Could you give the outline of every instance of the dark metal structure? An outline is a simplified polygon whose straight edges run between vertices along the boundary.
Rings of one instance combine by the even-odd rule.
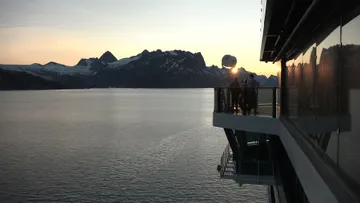
[[[248,115],[237,111],[232,103],[230,88],[215,88],[215,106],[213,116],[213,126],[224,128],[229,144],[222,156],[221,178],[230,178],[240,183],[268,185],[269,202],[360,202],[360,155],[358,148],[360,141],[360,128],[357,124],[360,120],[360,108],[358,104],[360,96],[360,20],[360,0],[262,0],[262,42],[259,61],[270,62],[280,62],[281,66],[278,89],[267,88],[259,89],[258,100],[259,115]]]

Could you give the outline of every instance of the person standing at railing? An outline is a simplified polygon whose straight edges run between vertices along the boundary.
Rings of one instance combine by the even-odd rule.
[[[258,90],[259,84],[254,77],[256,76],[252,73],[249,76],[249,80],[247,82],[249,104],[250,108],[249,108],[250,110],[252,106],[253,107],[255,116],[257,114],[258,114],[257,108],[258,106]]]
[[[239,102],[239,98],[241,89],[240,88],[240,84],[237,77],[236,77],[232,83],[230,84],[230,88],[232,96],[232,103],[231,112],[233,112],[235,106],[235,110],[236,114],[238,112]]]
[[[247,110],[246,99],[245,100],[246,94],[247,80],[246,78],[242,80],[240,86],[240,93],[239,104],[241,111],[242,109],[242,114],[245,115],[247,114]]]

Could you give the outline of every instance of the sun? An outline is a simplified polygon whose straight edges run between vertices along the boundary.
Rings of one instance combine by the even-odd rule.
[[[277,62],[275,67],[277,72],[281,72],[281,63],[279,62]]]
[[[238,73],[238,68],[233,68],[232,67],[231,72],[234,74]]]

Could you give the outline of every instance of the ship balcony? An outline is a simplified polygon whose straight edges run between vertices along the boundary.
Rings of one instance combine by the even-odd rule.
[[[261,87],[256,89],[244,88],[233,88],[219,87],[214,89],[214,101],[213,126],[218,127],[249,132],[269,134],[276,135],[280,135],[283,128],[283,125],[280,119],[280,88],[273,87]],[[306,107],[311,110],[312,114],[302,115],[291,114],[286,116],[289,119],[299,127],[308,133],[314,133],[335,132],[341,129],[341,131],[351,131],[351,115],[345,115],[341,116],[335,115],[317,115],[319,107],[318,106],[309,104]],[[296,112],[304,109],[304,106],[296,105],[296,102],[292,102],[293,98],[289,98],[290,102],[286,108],[291,112]],[[290,88],[288,91],[292,92],[296,90]]]
[[[278,134],[277,130],[278,130],[281,124],[278,118],[280,114],[279,95],[280,92],[278,88],[271,88],[263,87],[255,89],[247,88],[224,88],[220,87],[215,89],[214,94],[214,101],[213,124],[216,127],[253,132],[269,134]]]
[[[231,152],[229,145],[227,145],[221,157],[220,163],[219,167],[220,177],[226,179],[231,179],[235,181],[241,185],[246,184],[271,185],[275,185],[275,174],[274,163],[273,159],[272,154],[268,145],[268,140],[259,141],[249,142],[247,148],[241,150],[240,154],[241,155],[234,159],[233,155]]]

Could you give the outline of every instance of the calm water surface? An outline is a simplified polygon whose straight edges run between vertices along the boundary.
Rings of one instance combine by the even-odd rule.
[[[222,129],[212,127],[213,89],[174,90],[112,89],[93,89],[91,90],[27,91],[0,92],[0,202],[169,202],[266,202],[266,191],[264,187],[246,185],[239,187],[234,181],[220,179],[216,167],[227,141]]]

